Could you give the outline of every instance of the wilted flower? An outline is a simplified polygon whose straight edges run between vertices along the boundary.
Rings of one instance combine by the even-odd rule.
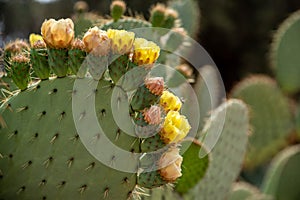
[[[116,54],[122,55],[130,52],[132,48],[134,40],[135,35],[133,32],[129,32],[124,30],[120,30],[108,29],[107,34],[110,39],[112,44],[111,45],[112,51],[115,55]]]
[[[169,111],[166,117],[164,122],[163,127],[160,133],[161,138],[166,144],[170,143],[174,142],[174,143],[178,142],[184,138],[188,133],[191,127],[188,121],[184,115],[180,115],[180,113],[176,111]]]
[[[146,108],[143,112],[144,119],[147,123],[152,125],[156,125],[160,124],[161,120],[162,120],[161,117],[161,108],[159,106],[153,105],[149,108]]]
[[[149,88],[149,91],[153,94],[157,95],[158,96],[162,95],[162,94],[164,90],[164,82],[163,77],[155,77],[153,78],[149,78],[145,80],[145,85],[148,90]]]
[[[159,171],[160,174],[163,179],[169,182],[173,182],[182,175],[181,170],[181,166],[183,159],[181,155],[179,153],[179,149],[175,147],[172,147],[162,155],[158,163]]]
[[[159,57],[160,49],[155,43],[142,38],[136,38],[134,42],[134,47],[133,62],[137,64],[138,65],[144,65],[153,64],[157,59]]]
[[[160,104],[164,109],[167,112],[171,110],[173,111],[177,111],[181,109],[182,104],[179,98],[172,93],[168,91],[164,91],[161,97],[160,98]]]
[[[106,31],[101,30],[97,27],[92,27],[94,28],[90,28],[85,34],[83,38],[83,41],[85,45],[86,51],[95,55],[101,56],[105,56],[109,54],[111,46],[111,41],[108,36]]]
[[[45,42],[49,47],[60,49],[69,47],[74,38],[74,24],[72,20],[68,18],[66,19],[55,20],[53,19],[47,20],[46,19],[42,25],[41,30],[42,35]]]

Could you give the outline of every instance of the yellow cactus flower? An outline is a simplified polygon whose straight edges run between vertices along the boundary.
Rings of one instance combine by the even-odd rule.
[[[41,35],[32,33],[31,35],[30,33],[29,39],[31,47],[33,47],[36,42],[39,41],[43,41],[43,37]]]
[[[86,51],[89,53],[91,53],[98,56],[106,56],[109,54],[111,46],[111,41],[108,36],[106,31],[101,30],[97,27],[96,26],[94,27],[89,29],[85,34],[83,38],[83,41],[85,45]]]
[[[111,45],[112,51],[114,54],[118,54],[121,55],[129,53],[131,51],[133,44],[135,35],[133,32],[129,32],[124,30],[120,30],[108,29],[107,34],[110,39],[112,44]]]
[[[171,143],[176,143],[183,139],[188,133],[191,127],[188,121],[185,116],[181,115],[180,114],[179,112],[175,111],[169,111],[166,117],[164,122],[163,127],[159,134],[160,134],[161,138],[164,142],[168,144]]]
[[[179,149],[175,147],[170,147],[161,157],[158,163],[159,171],[160,174],[163,179],[169,182],[173,182],[182,175],[181,170],[181,166],[183,159],[181,155],[179,153]]]
[[[160,98],[160,104],[164,109],[167,112],[171,111],[169,110],[176,111],[180,110],[181,106],[182,106],[182,102],[180,101],[179,97],[176,96],[172,93],[168,91],[164,91],[162,94],[162,96]]]
[[[66,19],[55,20],[53,19],[47,20],[46,19],[42,25],[41,30],[42,35],[45,42],[49,47],[60,49],[67,48],[70,46],[74,38],[74,24],[72,20],[68,18]]]
[[[134,42],[134,47],[133,62],[138,65],[145,65],[152,64],[156,61],[159,56],[160,52],[160,48],[154,42],[141,38],[136,38]]]

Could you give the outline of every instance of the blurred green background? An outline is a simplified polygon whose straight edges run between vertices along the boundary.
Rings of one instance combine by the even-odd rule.
[[[201,21],[200,28],[197,39],[209,53],[216,63],[222,75],[227,92],[231,89],[234,84],[250,73],[271,73],[269,68],[267,59],[269,46],[272,38],[273,31],[277,29],[280,23],[294,11],[300,9],[300,0],[267,0],[263,1],[259,0],[232,0],[228,1],[222,0],[200,0],[198,2],[201,9]],[[0,16],[1,48],[4,43],[16,38],[27,38],[31,32],[39,33],[41,24],[45,18],[63,18],[70,17],[73,13],[73,5],[77,1],[73,0],[0,0]],[[147,0],[149,1],[133,0],[125,1],[131,9],[143,14],[147,19],[149,15],[150,6],[154,3],[163,1]],[[90,11],[100,14],[109,14],[109,10],[110,0],[87,0]]]

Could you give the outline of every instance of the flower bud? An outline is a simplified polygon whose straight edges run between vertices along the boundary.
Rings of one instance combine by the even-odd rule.
[[[154,42],[141,38],[136,38],[134,42],[134,47],[133,62],[138,65],[144,65],[153,64],[157,59],[159,57],[160,49]]]
[[[158,96],[162,95],[162,94],[164,90],[164,82],[163,77],[155,77],[153,78],[149,78],[145,80],[145,85],[148,90],[149,88],[149,91],[153,94],[157,95]]]
[[[169,111],[166,117],[164,122],[163,127],[160,133],[161,138],[164,142],[168,144],[171,143],[176,143],[182,140],[188,133],[191,127],[188,121],[184,115],[180,115],[179,112],[175,111]]]
[[[68,48],[71,44],[74,38],[74,24],[72,20],[68,18],[66,19],[55,20],[53,19],[47,20],[46,19],[42,25],[41,30],[42,35],[45,42],[48,46],[54,48],[59,49]]]
[[[156,125],[160,124],[161,120],[161,108],[159,106],[153,105],[149,108],[144,109],[143,113],[144,119],[148,124],[152,125]]]
[[[168,91],[164,91],[161,97],[160,98],[160,104],[164,109],[167,112],[171,111],[169,110],[175,111],[179,111],[182,105],[182,104],[179,98],[172,93]]]
[[[181,170],[181,166],[183,159],[181,155],[179,153],[179,149],[175,147],[172,147],[162,155],[159,161],[158,165],[160,169],[159,168],[159,172],[162,178],[167,181],[169,182],[173,182],[178,178],[182,176]]]
[[[101,30],[97,27],[92,27],[94,28],[90,28],[85,34],[83,38],[83,41],[85,45],[86,49],[86,50],[88,53],[92,53],[93,55],[102,56],[106,56],[109,54],[111,46],[111,41],[108,36],[106,31]]]
[[[43,41],[44,43],[43,38],[42,36],[38,34],[32,34],[34,33],[30,34],[29,38],[30,44],[30,46],[33,48],[34,45],[37,41]],[[42,44],[40,42],[38,43]]]
[[[111,14],[112,18],[116,21],[123,15],[126,10],[126,5],[124,1],[118,0],[114,0],[116,1],[113,1],[110,7]]]
[[[124,30],[120,30],[108,29],[107,34],[110,39],[111,39],[112,47],[112,52],[115,54],[117,54],[121,55],[129,53],[131,50],[133,45],[134,39],[135,34],[133,32],[129,32]]]

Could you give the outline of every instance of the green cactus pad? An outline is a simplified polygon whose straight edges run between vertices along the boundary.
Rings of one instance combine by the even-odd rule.
[[[299,104],[297,113],[296,118],[296,129],[299,140],[300,138],[300,106]]]
[[[182,195],[186,193],[201,181],[209,165],[209,157],[208,153],[205,157],[199,159],[199,154],[201,147],[203,150],[203,146],[200,143],[195,141],[191,143],[191,141],[183,141],[181,144],[181,150],[183,158],[182,169],[182,177],[180,177],[175,186],[175,190]]]
[[[120,199],[126,199],[131,196],[136,183],[136,175],[118,171],[101,163],[92,156],[83,145],[75,127],[72,112],[72,96],[81,95],[81,88],[73,88],[75,78],[66,77],[52,80],[46,80],[35,86],[14,96],[1,106],[0,112],[8,128],[1,127],[0,142],[0,199],[7,199]],[[110,83],[106,81],[100,81],[97,90],[91,90],[85,99],[94,96],[97,103],[96,108],[98,120],[110,140],[115,144],[129,152],[138,152],[138,143],[134,143],[135,139],[119,131],[113,120],[110,110],[110,102],[111,92]],[[87,127],[86,135],[90,137],[91,145],[102,139]],[[120,159],[112,152],[105,152],[111,160],[111,167]],[[89,83],[94,81],[90,79],[79,79],[82,86],[84,81]],[[82,122],[88,114],[83,111],[82,110]],[[76,109],[84,109],[83,106]],[[89,91],[86,87],[84,92]]]
[[[200,22],[200,9],[198,5],[198,2],[193,0],[183,0],[185,1],[179,0],[172,0],[174,1],[169,1],[169,2],[168,6],[172,8],[178,12],[180,21],[181,21],[182,27],[188,32],[190,36],[195,37],[196,37],[200,27],[199,28]]]
[[[70,49],[68,52],[69,60],[68,58],[68,63],[71,73],[75,75],[80,78],[81,78],[85,77],[87,70],[87,69],[84,64],[83,66],[82,63],[83,63],[86,56],[86,52],[83,51],[79,49]]]
[[[131,106],[133,110],[138,111],[142,110],[148,107],[149,107],[154,104],[158,101],[160,96],[153,94],[147,89],[145,85],[143,85],[139,87],[132,98],[131,102]]]
[[[161,136],[160,138],[159,134],[157,134],[153,136],[145,139],[143,141],[142,139],[141,147],[141,151],[144,152],[150,152],[158,150],[163,148],[167,145],[161,140]]]
[[[151,27],[151,23],[150,23],[146,21],[141,19],[129,18],[124,18],[126,19],[121,19],[115,22],[113,21],[107,22],[107,23],[102,25],[99,27],[101,30],[116,29],[123,30],[121,29],[128,30],[134,29],[136,28]]]
[[[18,88],[22,90],[28,89],[27,88],[27,87],[30,81],[30,64],[27,62],[14,62],[12,61],[11,65],[11,69],[10,73],[13,81]]]
[[[300,78],[299,80],[300,72],[300,57],[298,52],[300,51],[300,39],[299,35],[300,31],[300,11],[297,11],[284,21],[274,36],[270,54],[270,61],[276,75],[276,78],[284,91],[290,93],[295,93],[300,91]]]
[[[252,133],[249,138],[249,144],[244,167],[247,170],[253,169],[258,166],[270,160],[272,156],[285,146],[287,142],[286,139],[290,132],[293,126],[292,119],[292,115],[289,106],[288,101],[272,79],[264,76],[254,76],[244,80],[235,87],[232,92],[232,97],[241,99],[249,106],[251,114],[250,122],[252,127]]]
[[[165,186],[159,187],[158,188],[148,189],[145,190],[145,195],[142,195],[141,198],[143,200],[182,200],[182,198],[178,193],[174,192],[174,189],[169,185]]]
[[[128,55],[116,55],[116,58],[112,57],[112,61],[109,65],[108,67],[109,71],[109,74],[114,83],[118,83],[118,80],[126,73],[128,69],[129,57]]]
[[[281,152],[274,158],[266,175],[263,184],[263,191],[267,194],[273,195],[275,199],[280,200],[287,200],[285,199],[294,200],[298,200],[300,197],[299,189],[300,181],[299,167],[300,165],[300,145],[289,147]]]
[[[68,50],[66,49],[53,49],[49,48],[48,51],[48,62],[51,69],[54,73],[56,75],[61,78],[66,76],[68,71],[68,65],[65,64],[68,62]]]
[[[17,87],[12,80],[12,79],[6,76],[4,76],[0,78],[0,101],[4,99],[6,99],[6,97],[10,96],[9,92],[12,92],[18,89]]]
[[[48,60],[47,49],[38,49],[32,48],[30,52],[30,56],[32,67],[35,73],[41,80],[48,79],[50,75],[50,68],[48,62]]]
[[[161,186],[167,184],[167,182],[162,179],[158,171],[152,171],[154,172],[149,172],[141,173],[138,178],[138,185],[142,187],[149,188],[153,188]]]
[[[191,199],[212,200],[210,199],[219,200],[223,200],[228,195],[231,185],[238,175],[241,167],[246,150],[246,146],[248,138],[249,124],[248,110],[246,105],[242,101],[233,99],[224,103],[213,112],[210,122],[208,121],[204,130],[205,135],[203,144],[205,145],[206,149],[211,148],[211,161],[204,177],[189,193],[193,198]],[[199,156],[203,156],[203,152],[200,152]],[[218,138],[216,142],[216,138]]]
[[[238,183],[234,183],[231,191],[228,197],[228,200],[272,200],[272,197],[261,193],[258,188],[249,184],[250,183],[242,182],[236,182]]]
[[[209,119],[211,111],[220,105],[221,101],[223,95],[224,96],[221,86],[221,80],[217,72],[212,66],[208,65],[207,65],[200,68],[200,72],[193,87],[197,96],[198,100],[200,115],[199,125],[198,129],[198,133],[200,133],[203,128],[205,123],[207,119]],[[199,138],[199,134],[198,135]]]

